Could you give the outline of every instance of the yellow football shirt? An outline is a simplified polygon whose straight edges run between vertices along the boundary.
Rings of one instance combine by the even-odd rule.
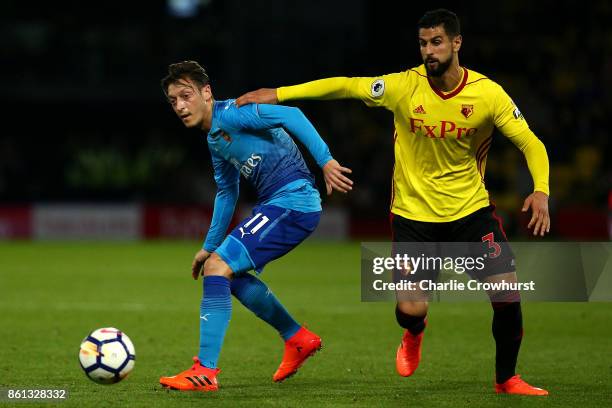
[[[375,77],[341,77],[324,79],[294,86],[277,88],[279,102],[295,99],[333,99],[352,98],[362,100],[369,106],[386,108],[394,113],[395,135],[394,151],[395,155],[391,204],[391,212],[412,220],[431,222],[447,222],[461,218],[489,204],[489,195],[485,187],[484,178],[487,156],[492,140],[492,133],[495,126],[525,154],[528,166],[534,180],[534,189],[548,194],[548,160],[545,147],[529,128],[521,113],[500,85],[477,72],[463,68],[463,77],[456,89],[446,93],[436,89],[427,77],[425,66],[420,66],[403,72]]]

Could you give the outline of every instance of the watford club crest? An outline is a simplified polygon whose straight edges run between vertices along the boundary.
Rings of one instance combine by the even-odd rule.
[[[462,105],[461,112],[464,116],[466,118],[470,117],[473,113],[474,109],[474,106],[472,105]]]

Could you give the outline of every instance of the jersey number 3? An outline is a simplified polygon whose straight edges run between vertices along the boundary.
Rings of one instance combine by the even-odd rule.
[[[494,241],[494,236],[493,232],[490,233],[482,237],[482,242],[487,242],[488,246],[488,249],[492,251],[488,253],[488,257],[491,258],[496,258],[500,255],[501,251],[501,248],[499,244]]]

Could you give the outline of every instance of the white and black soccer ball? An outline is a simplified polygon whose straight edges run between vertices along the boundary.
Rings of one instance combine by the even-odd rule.
[[[135,361],[135,349],[133,343],[126,334],[115,328],[110,327],[97,329],[88,335],[81,343],[79,355],[80,364],[87,376],[95,382],[102,384],[110,384],[119,382],[124,378],[133,370]]]

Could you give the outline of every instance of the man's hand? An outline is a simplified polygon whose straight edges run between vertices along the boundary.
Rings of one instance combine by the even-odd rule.
[[[527,212],[531,206],[532,216],[527,228],[529,229],[535,225],[533,232],[533,235],[537,235],[544,236],[544,234],[549,232],[550,228],[550,219],[548,205],[548,195],[539,191],[535,191],[525,199],[522,212]]]
[[[262,88],[255,91],[249,92],[243,95],[236,99],[235,104],[239,107],[243,105],[254,103],[269,104],[276,104],[279,102],[277,96],[276,88]]]
[[[192,263],[192,276],[194,280],[197,280],[200,275],[203,274],[203,267],[206,261],[210,256],[211,254],[205,250],[201,249],[195,254],[194,259]]]
[[[327,194],[330,195],[333,189],[345,193],[352,190],[353,181],[346,177],[343,173],[351,174],[353,170],[341,166],[336,160],[332,159],[325,164],[323,168],[323,172],[326,185]]]

